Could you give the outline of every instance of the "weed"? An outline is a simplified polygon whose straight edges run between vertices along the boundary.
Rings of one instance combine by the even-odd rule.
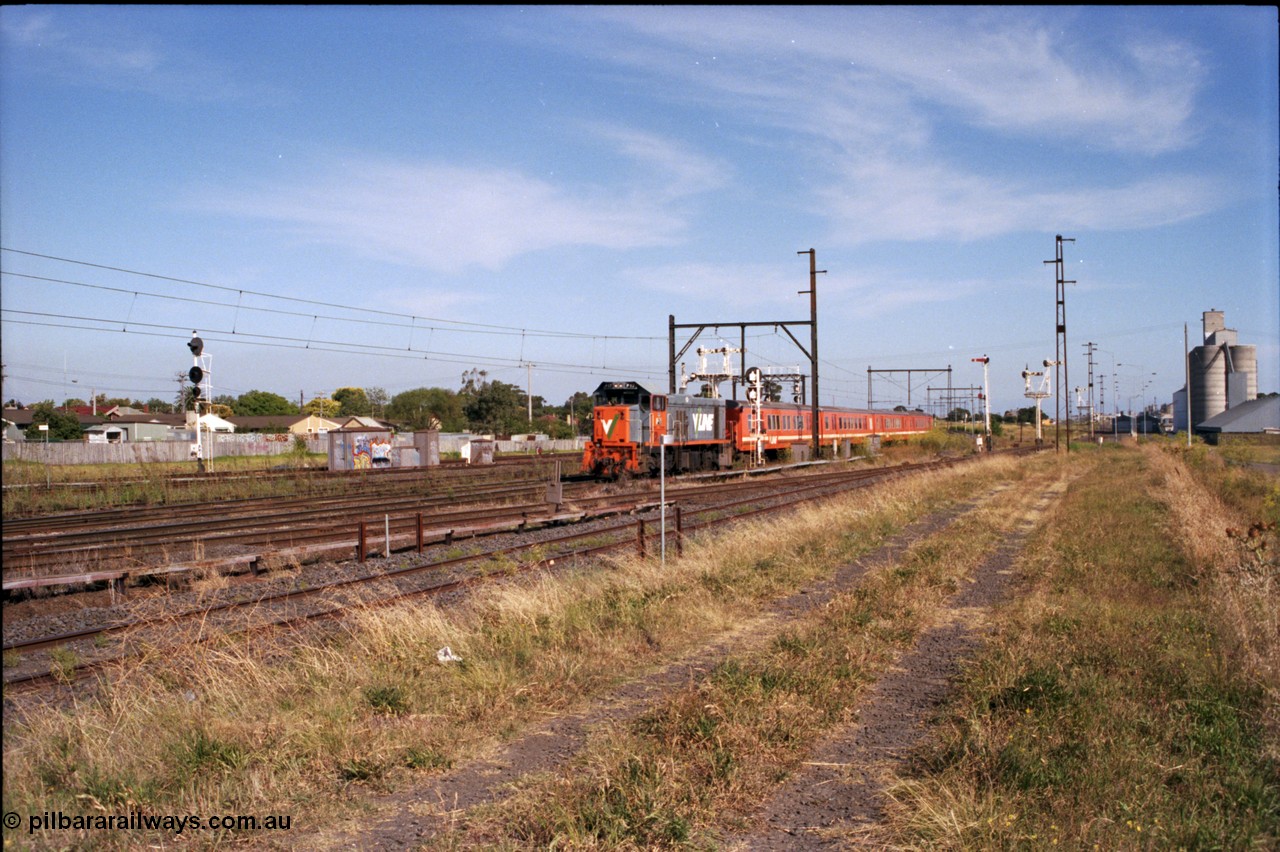
[[[401,760],[403,765],[411,769],[448,769],[452,767],[452,761],[438,751],[411,747],[405,750]]]
[[[56,679],[65,682],[70,682],[80,661],[76,652],[64,646],[60,646],[50,650],[51,666],[50,671]]]
[[[387,768],[373,759],[365,758],[350,758],[339,763],[337,768],[339,779],[348,782],[364,782],[380,779],[384,774]]]
[[[364,697],[369,706],[377,713],[385,715],[398,716],[403,715],[409,712],[409,705],[406,693],[402,687],[395,685],[375,685],[364,688]]]

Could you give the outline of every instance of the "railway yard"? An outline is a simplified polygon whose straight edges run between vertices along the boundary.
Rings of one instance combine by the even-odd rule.
[[[162,813],[291,815],[287,835],[248,822],[201,833],[130,828],[113,836],[6,823],[6,849],[189,843],[196,848],[644,848],[809,849],[900,846],[1087,845],[1139,849],[1137,824],[1159,848],[1226,831],[1227,845],[1264,845],[1280,836],[1280,744],[1272,648],[1275,612],[1247,636],[1230,638],[1225,606],[1175,597],[1191,585],[1146,574],[1121,582],[1115,602],[1060,563],[1071,552],[1111,577],[1149,560],[1198,577],[1231,576],[1243,552],[1223,529],[1255,509],[1192,530],[1174,492],[1204,497],[1186,462],[1154,448],[1093,448],[1069,457],[1026,449],[939,455],[902,448],[883,457],[617,482],[561,475],[573,458],[527,456],[482,466],[338,473],[302,470],[225,475],[226,497],[190,499],[216,477],[171,476],[158,503],[11,513],[3,529],[6,812]],[[1194,678],[1215,679],[1206,662],[1230,654],[1253,685],[1235,712],[1252,767],[1223,764],[1216,746],[1187,752],[1186,719],[1170,709],[1168,746],[1203,774],[1186,798],[1166,802],[1125,825],[1116,787],[1141,783],[1167,794],[1169,773],[1104,780],[1066,745],[1103,736],[1075,714],[1097,715],[1102,726],[1147,725],[1115,708],[1070,678],[1099,652],[1088,646],[1128,622],[1119,602],[1137,596],[1171,609],[1138,615],[1126,647],[1156,619],[1198,632]],[[1230,603],[1255,614],[1275,602],[1275,551],[1251,545],[1266,581]],[[49,484],[44,505],[73,505],[94,483]],[[1130,552],[1114,554],[1097,512],[1103,504]],[[1060,699],[1066,692],[1098,701],[1081,712]],[[1008,743],[982,766],[988,736]],[[1252,472],[1262,502],[1275,478]],[[979,780],[992,774],[1010,785],[984,790]],[[1164,692],[1145,706],[1183,706]],[[1031,780],[1042,758],[1053,783]],[[1164,512],[1188,531],[1169,537]],[[1152,645],[1183,659],[1172,639]],[[1123,482],[1123,499],[1102,497]]]
[[[437,597],[490,577],[563,565],[612,551],[661,552],[665,544],[658,484],[642,479],[615,486],[578,478],[549,491],[560,472],[555,460],[515,459],[493,469],[455,467],[445,471],[385,471],[369,475],[320,473],[326,483],[345,481],[339,495],[249,499],[65,513],[6,521],[3,538],[6,603],[4,651],[23,662],[6,667],[5,686],[40,686],[86,676],[121,658],[117,646],[156,642],[151,633],[171,631],[178,622],[199,621],[198,641],[226,630],[261,630],[338,617],[348,608],[418,596]],[[667,531],[673,556],[685,535],[710,526],[771,512],[889,478],[949,464],[955,460],[920,462],[886,468],[793,469],[755,475],[701,476],[666,488]],[[75,664],[58,666],[49,654],[74,655]],[[316,490],[315,472],[302,475],[304,490]]]

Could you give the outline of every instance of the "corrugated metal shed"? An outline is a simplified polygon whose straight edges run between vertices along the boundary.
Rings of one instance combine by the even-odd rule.
[[[1197,425],[1196,431],[1204,433],[1261,433],[1267,431],[1280,430],[1280,397],[1271,396],[1249,401],[1233,407]]]

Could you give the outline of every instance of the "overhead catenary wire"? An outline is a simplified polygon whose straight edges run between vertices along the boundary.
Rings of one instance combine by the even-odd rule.
[[[491,333],[501,333],[513,336],[520,335],[588,339],[603,337],[621,340],[645,341],[659,339],[652,336],[628,336],[532,329],[429,317],[360,306],[355,306],[291,296],[287,296],[176,277],[0,246],[0,252],[5,252],[175,283],[232,293],[242,298],[244,294],[299,304],[340,309],[345,311],[429,322],[471,330],[486,330]],[[52,278],[43,280],[122,292],[136,291]],[[212,304],[224,307],[233,307],[227,302],[204,302],[192,299],[194,303]],[[4,271],[0,274],[32,278],[38,277]],[[158,298],[179,298],[165,294],[147,293]],[[296,314],[308,316],[315,315],[313,310]],[[362,322],[353,318],[332,318],[347,321]],[[271,310],[257,308],[253,310]]]

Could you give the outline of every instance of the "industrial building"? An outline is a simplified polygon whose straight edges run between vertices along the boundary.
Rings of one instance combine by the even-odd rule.
[[[1226,328],[1224,312],[1211,309],[1203,313],[1203,344],[1192,349],[1188,356],[1190,422],[1198,432],[1201,425],[1231,409],[1239,407],[1257,398],[1257,349],[1253,344],[1239,344],[1237,330]],[[1174,393],[1174,427],[1179,431],[1187,429],[1188,420],[1188,387]]]

